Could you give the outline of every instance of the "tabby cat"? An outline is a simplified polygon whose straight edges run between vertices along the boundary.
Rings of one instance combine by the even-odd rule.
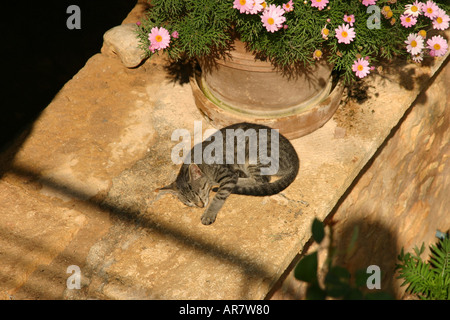
[[[201,151],[210,150],[209,158],[205,158],[205,153],[201,162],[194,163],[195,145],[184,162],[175,181],[169,185],[156,191],[168,191],[176,195],[185,205],[203,208],[209,204],[209,194],[213,187],[218,187],[212,191],[217,191],[214,197],[202,216],[201,220],[204,225],[212,224],[225,201],[231,193],[244,195],[261,196],[267,196],[279,193],[291,184],[296,178],[299,168],[299,160],[296,152],[289,140],[271,128],[261,125],[250,123],[239,123],[221,129],[201,143]],[[276,175],[279,179],[271,181]]]

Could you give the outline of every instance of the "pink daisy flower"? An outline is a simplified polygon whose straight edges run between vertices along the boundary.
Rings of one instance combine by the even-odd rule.
[[[149,34],[148,39],[149,39],[151,44],[150,49],[151,51],[164,49],[168,47],[170,42],[170,37],[171,39],[169,32],[165,28],[161,27],[162,28],[154,27]]]
[[[336,29],[335,30],[336,35],[335,35],[338,40],[338,43],[342,43],[349,44],[354,39],[356,35],[354,29],[355,28],[349,28],[351,27],[347,24],[343,24]]]
[[[322,58],[323,54],[323,52],[321,50],[317,49],[316,49],[313,54],[313,58],[317,60],[320,60]]]
[[[422,52],[418,54],[412,56],[412,60],[417,63],[419,63],[423,61],[423,54]]]
[[[239,13],[250,13],[250,12],[253,8],[254,4],[254,0],[235,0],[233,4],[233,8],[237,9],[241,12]]]
[[[415,33],[410,33],[405,43],[407,44],[406,48],[409,53],[414,56],[420,53],[424,47],[424,39],[419,35]]]
[[[355,23],[355,19],[354,15],[348,15],[350,16],[345,15],[344,16],[343,20],[348,23],[351,25],[349,26],[353,26],[354,21]]]
[[[412,16],[417,17],[422,13],[422,3],[421,3],[417,0],[412,4],[407,4],[405,7],[406,10],[405,10],[404,14]]]
[[[360,59],[355,60],[353,65],[352,66],[352,71],[354,71],[357,77],[362,78],[363,78],[369,74],[370,73],[370,69],[368,60],[362,58],[358,58]]]
[[[280,7],[282,6],[277,6],[271,3],[263,13],[261,16],[261,19],[265,28],[270,32],[274,32],[279,30],[279,29],[283,27],[283,24],[286,20],[286,18],[282,15],[286,12]]]
[[[366,6],[375,5],[377,1],[378,0],[362,0],[362,4]]]
[[[442,56],[447,52],[448,46],[447,42],[446,41],[442,36],[438,35],[439,36],[434,36],[430,39],[427,42],[427,48],[430,49],[430,55],[434,57],[437,57]]]
[[[438,6],[432,1],[427,1],[427,3],[426,4],[422,4],[422,11],[423,11],[425,16],[431,19],[435,18],[437,15]]]
[[[408,28],[416,24],[417,22],[417,18],[413,17],[415,16],[411,16],[403,14],[400,16],[401,24],[401,25],[407,28]]]
[[[449,26],[450,17],[446,14],[444,10],[440,9],[438,9],[436,18],[432,21],[433,27],[435,29],[442,30],[446,30]]]
[[[249,13],[252,14],[256,14],[260,12],[264,9],[263,3],[266,1],[262,0],[254,0],[253,3],[253,7],[250,11]]]
[[[173,31],[171,35],[171,37],[176,39],[179,38],[179,33],[177,31]]]
[[[329,28],[328,30],[327,25],[325,25],[324,28],[323,27],[321,31],[322,37],[322,38],[327,40],[328,38],[329,32]]]
[[[286,12],[290,12],[294,10],[294,5],[292,0],[289,1],[285,4],[283,4],[283,8]]]
[[[329,0],[311,0],[311,6],[314,7],[318,8],[320,10],[324,9],[327,5],[329,2]]]

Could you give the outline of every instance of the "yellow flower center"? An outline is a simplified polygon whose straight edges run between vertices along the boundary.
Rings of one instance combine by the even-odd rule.
[[[439,17],[436,19],[437,23],[441,24],[443,21],[442,17]]]
[[[275,21],[274,20],[274,19],[270,17],[267,19],[267,23],[271,25],[273,25]]]
[[[315,57],[320,58],[322,55],[322,51],[318,50],[317,49],[314,53]]]
[[[429,7],[428,9],[427,7],[427,13],[432,14],[433,13],[433,9]]]
[[[440,50],[441,48],[441,46],[440,45],[436,43],[437,44],[434,44],[433,48],[436,50]]]
[[[386,15],[389,19],[390,18],[393,16],[393,12],[392,11],[388,11]]]
[[[316,2],[321,2],[321,0],[316,0]]]
[[[409,23],[410,21],[411,23],[411,18],[410,17],[406,17],[405,20],[405,21]]]
[[[345,38],[349,35],[348,34],[346,31],[342,31],[341,36]]]
[[[413,6],[415,5],[411,6],[411,11],[413,12],[417,12],[418,10],[417,6]]]
[[[157,42],[161,42],[162,40],[162,36],[158,35],[155,37],[155,39]]]
[[[414,40],[412,40],[410,44],[412,47],[416,47],[417,46],[417,42]]]
[[[261,4],[264,9],[266,8],[267,4],[265,1]]]
[[[324,34],[325,35],[329,35],[329,29],[325,28],[322,30],[323,35]]]
[[[358,71],[363,71],[363,67],[360,63],[360,65],[358,65],[358,68],[357,66]]]
[[[425,30],[420,30],[419,33],[419,35],[423,37],[423,38],[427,38],[426,37],[427,34]]]
[[[246,3],[246,0],[240,0],[240,4],[243,5],[247,4]]]

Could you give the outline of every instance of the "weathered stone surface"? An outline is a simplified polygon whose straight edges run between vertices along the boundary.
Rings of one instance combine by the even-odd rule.
[[[450,217],[449,213],[450,203],[450,186],[449,182],[450,172],[450,131],[449,126],[450,118],[448,85],[450,81],[450,66],[447,61],[446,67],[439,73],[434,81],[417,99],[407,114],[382,147],[370,165],[360,176],[349,193],[339,206],[333,216],[334,226],[334,237],[339,253],[335,262],[353,272],[366,268],[371,265],[378,265],[382,272],[381,289],[392,294],[396,298],[402,298],[405,287],[400,287],[402,281],[395,279],[395,265],[398,261],[397,257],[402,247],[407,251],[412,251],[414,246],[420,247],[423,241],[427,246],[436,242],[435,233],[437,229],[447,233],[450,227]],[[274,293],[273,298],[304,298],[305,286],[295,279],[290,272],[279,290]],[[359,231],[359,237],[354,249],[349,253],[350,239],[356,227]],[[322,267],[326,256],[326,244],[319,246],[314,245],[308,252],[318,249],[321,254]],[[429,253],[428,249],[421,258],[425,259]],[[350,130],[359,130],[353,126]],[[364,115],[357,113],[357,117]]]
[[[65,201],[75,198],[87,200],[107,190],[110,186],[111,178],[118,174],[146,153],[148,147],[155,138],[155,130],[151,124],[152,112],[148,105],[149,97],[156,94],[147,88],[149,84],[162,81],[165,77],[164,73],[151,72],[147,73],[147,68],[162,70],[155,60],[142,68],[136,69],[125,69],[117,59],[98,54],[92,57],[83,69],[68,82],[34,124],[32,131],[15,156],[12,169],[6,176],[16,173],[23,175],[34,175],[42,186],[41,193],[48,196],[56,196]]]
[[[34,276],[33,272],[40,263],[41,257],[33,258],[28,266],[15,268],[15,273],[10,276],[17,279],[17,284],[8,294],[16,297],[54,298],[64,290],[67,266],[76,263],[80,266],[85,257],[71,256],[74,252],[83,255],[83,245],[90,245],[108,226],[108,216],[96,207],[97,199],[103,198],[111,184],[111,179],[146,154],[149,143],[154,139],[155,132],[150,123],[151,111],[146,104],[153,92],[147,90],[146,83],[159,83],[166,78],[165,72],[155,73],[156,79],[147,73],[147,68],[163,70],[157,59],[138,69],[126,69],[116,57],[108,57],[99,54],[92,57],[83,69],[68,82],[34,124],[30,134],[24,138],[24,142],[15,149],[11,161],[5,165],[6,170],[1,181],[19,187],[18,192],[23,190],[32,203],[42,201],[43,205],[51,201],[56,207],[55,214],[62,222],[70,225],[72,216],[57,213],[71,207],[87,216],[87,221],[80,233],[85,237],[81,239],[75,238],[76,244],[69,246],[73,252],[67,252],[59,265],[47,265]],[[54,228],[55,251],[51,255],[52,259],[63,252],[70,242],[65,241],[67,230]],[[14,202],[13,197],[0,194],[1,204],[6,209],[12,205],[17,212],[28,211],[27,202]],[[18,257],[27,256],[27,251],[18,246],[15,253]],[[34,280],[32,285],[25,285],[26,291],[15,290],[30,279]],[[0,226],[8,222],[5,215],[0,215]],[[29,223],[40,224],[37,214]],[[50,282],[56,273],[59,278]],[[44,289],[35,293],[37,287]],[[17,240],[23,235],[17,234]],[[61,236],[61,242],[56,239]]]
[[[420,95],[408,114],[395,133],[388,141],[367,171],[360,179],[334,215],[334,219],[339,222],[336,226],[335,231],[341,251],[347,245],[353,227],[358,226],[360,233],[360,238],[352,255],[348,257],[339,257],[338,261],[353,271],[373,264],[379,265],[383,273],[382,288],[401,298],[405,288],[400,288],[401,280],[395,280],[394,270],[397,257],[402,247],[411,252],[414,246],[421,246],[423,241],[427,247],[436,242],[435,234],[438,229],[446,233],[450,228],[450,180],[450,109],[450,94],[447,87],[450,82],[450,67],[447,62],[447,66],[428,89]],[[429,251],[422,256],[426,259]]]
[[[102,48],[102,53],[107,54],[107,55],[113,53],[118,55],[124,65],[128,68],[133,68],[139,65],[143,61],[145,54],[143,50],[139,48],[139,41],[136,35],[136,24],[131,23],[129,24],[123,24],[112,28],[104,34],[104,44]]]
[[[85,216],[76,210],[59,207],[47,199],[33,197],[27,190],[0,180],[0,210],[1,214],[0,223],[0,299],[8,299],[14,296],[15,292],[26,282],[30,274],[40,265],[48,265],[70,242],[86,222]]]

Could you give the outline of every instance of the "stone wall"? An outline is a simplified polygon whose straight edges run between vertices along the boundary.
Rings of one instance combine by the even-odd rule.
[[[427,247],[436,241],[435,230],[448,231],[450,227],[450,158],[450,132],[449,128],[450,112],[449,108],[450,94],[448,87],[450,80],[450,66],[447,58],[447,64],[440,72],[428,89],[419,96],[398,127],[393,130],[391,136],[368,167],[336,210],[333,220],[338,222],[335,227],[335,238],[340,240],[338,246],[342,251],[346,247],[355,226],[359,227],[359,236],[355,250],[346,256],[342,255],[337,259],[351,270],[363,269],[372,264],[380,266],[382,273],[382,288],[393,293],[398,297],[402,296],[405,288],[399,288],[402,281],[395,279],[394,270],[401,247],[410,252],[415,245],[419,246],[424,242]],[[422,258],[429,256],[427,251]]]
[[[396,298],[404,298],[405,287],[400,287],[401,280],[396,279],[395,268],[397,257],[402,247],[407,251],[411,251],[416,245],[420,247],[423,241],[427,247],[436,241],[435,230],[448,231],[450,227],[450,158],[450,132],[449,128],[450,114],[450,93],[448,89],[450,81],[450,66],[447,58],[447,62],[427,88],[422,92],[397,127],[393,129],[391,134],[341,200],[330,217],[334,223],[334,237],[339,253],[336,259],[336,263],[347,268],[352,272],[374,264],[380,267],[382,274],[381,289],[391,293]],[[295,280],[291,271],[280,288],[272,295],[272,299],[287,298],[303,298],[305,287]],[[350,238],[357,227],[360,234],[354,248],[349,251]],[[319,248],[319,262],[324,260],[325,248]],[[428,255],[428,249],[422,256],[424,260]],[[313,246],[308,251],[318,248]]]

